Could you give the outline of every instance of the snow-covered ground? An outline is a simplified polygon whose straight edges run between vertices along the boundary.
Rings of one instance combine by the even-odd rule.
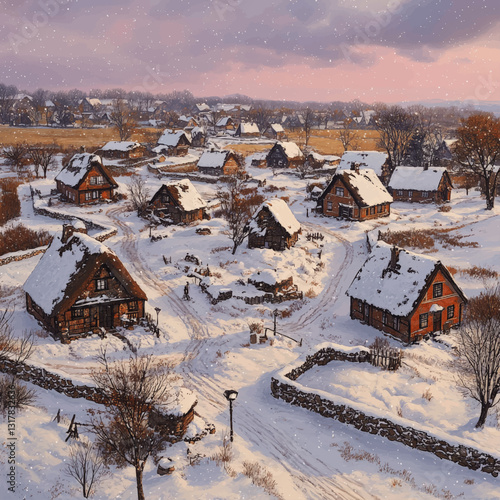
[[[431,255],[456,268],[487,265],[500,273],[498,256],[500,208],[487,212],[477,192],[453,191],[450,212],[442,212],[434,205],[392,204],[391,217],[362,223],[341,221],[312,215],[313,203],[305,200],[306,179],[249,167],[249,174],[267,183],[261,190],[266,197],[289,196],[289,206],[303,228],[297,246],[283,253],[247,248],[245,242],[233,256],[224,221],[214,218],[188,226],[153,229],[153,233],[164,238],[151,243],[147,224],[128,209],[127,201],[84,208],[60,203],[57,208],[118,229],[118,234],[106,241],[148,295],[148,312],[159,306],[160,339],[140,329],[122,332],[139,350],[173,362],[186,387],[197,392],[199,415],[216,425],[218,432],[189,447],[192,454],[204,455],[196,465],[188,466],[186,444],[180,443],[165,450],[165,456],[176,458],[179,466],[172,476],[159,477],[151,460],[144,474],[146,498],[213,499],[270,498],[242,474],[244,461],[259,462],[273,474],[279,494],[285,499],[454,498],[500,498],[497,479],[355,429],[274,399],[269,392],[271,375],[309,352],[322,341],[349,345],[368,345],[381,333],[349,318],[349,299],[344,293],[367,256],[366,233],[385,229],[448,228],[479,247],[446,247],[438,244]],[[449,364],[451,349],[445,345],[429,341],[406,349],[408,366],[396,374],[374,371],[369,367],[321,367],[321,372],[308,374],[310,383],[335,394],[342,390],[352,398],[396,412],[399,404],[403,416],[458,436],[469,434],[481,448],[500,449],[499,417],[492,411],[483,431],[475,431],[472,424],[479,414],[477,404],[459,396]],[[84,422],[90,402],[74,400],[37,388],[39,405],[17,416],[19,492],[7,498],[69,498],[80,495],[74,482],[62,473],[69,451],[64,425],[51,422],[59,407],[68,419],[74,413]],[[187,253],[197,256],[204,267],[209,266],[215,286],[252,288],[243,283],[257,271],[276,270],[293,281],[306,295],[304,300],[251,306],[235,298],[213,305],[188,275],[196,266],[184,259]],[[123,342],[109,335],[105,341],[96,336],[63,345],[44,335],[37,338],[37,348],[30,362],[78,382],[86,382],[97,351],[104,341],[114,357],[128,357],[130,353]],[[13,320],[16,331],[40,328],[26,311],[21,287],[38,262],[39,256],[0,267],[0,282],[8,291],[0,306],[16,305]],[[228,425],[228,405],[222,393],[228,388],[240,391],[234,406],[235,438],[231,475],[208,459],[219,447]],[[111,469],[95,498],[136,498],[133,468]],[[272,328],[272,310],[279,309],[278,330],[303,342],[302,347],[283,337],[276,337],[273,344],[249,345],[249,323],[259,322]],[[23,212],[19,221],[31,227],[59,231],[61,222],[33,214],[27,185],[19,186]],[[475,296],[485,284],[457,272],[455,278],[468,296]],[[192,181],[207,202],[215,198],[216,185]],[[163,184],[143,167],[138,172],[146,178],[151,195]],[[47,193],[53,185],[54,170],[47,180],[34,180],[33,187]],[[306,233],[323,233],[323,241],[307,241]],[[117,177],[122,192],[126,192],[130,177]],[[191,301],[182,300],[185,281],[189,281]],[[196,233],[198,227],[211,228],[210,236]],[[0,480],[0,498],[5,498],[6,481]],[[433,397],[430,402],[421,396],[428,387]],[[0,459],[5,462],[5,448]]]

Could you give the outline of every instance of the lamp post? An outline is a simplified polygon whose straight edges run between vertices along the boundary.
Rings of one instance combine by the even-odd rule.
[[[233,402],[237,397],[238,396],[238,392],[233,390],[226,390],[225,392],[224,390],[224,395],[229,402],[230,408],[230,441],[233,442],[233,410],[232,406]]]
[[[157,325],[156,325],[158,329],[159,323],[159,313],[161,312],[161,308],[157,307],[155,307],[155,309],[157,316]]]
[[[276,326],[277,318],[277,317],[279,313],[278,309],[275,309],[273,312],[274,322],[274,326],[273,333],[274,331],[274,336],[276,336],[276,330],[277,324]]]

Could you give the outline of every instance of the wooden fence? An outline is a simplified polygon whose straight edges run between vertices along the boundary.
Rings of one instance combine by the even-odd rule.
[[[370,348],[370,363],[374,366],[381,367],[390,370],[394,371],[400,368],[402,360],[402,349],[386,348]]]

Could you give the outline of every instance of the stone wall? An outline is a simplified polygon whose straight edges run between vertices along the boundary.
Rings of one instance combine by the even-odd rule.
[[[345,405],[335,404],[332,400],[323,398],[317,394],[308,393],[301,390],[295,386],[273,377],[271,381],[271,394],[276,398],[320,414],[325,417],[334,419],[353,426],[360,431],[384,437],[392,441],[396,441],[415,449],[432,453],[442,459],[446,459],[473,470],[479,470],[497,477],[500,472],[500,460],[490,455],[467,446],[450,444],[423,431],[397,424],[385,418],[374,417]],[[352,362],[361,362],[368,361],[370,354],[363,351],[355,353],[347,353],[328,348],[324,348],[306,359],[305,363],[287,373],[285,377],[293,381],[315,365],[324,365],[333,360],[340,360]]]
[[[24,260],[40,254],[45,252],[48,246],[43,246],[37,248],[28,250],[23,252],[17,252],[13,255],[11,254],[6,257],[0,258],[0,266],[6,265],[12,262]]]

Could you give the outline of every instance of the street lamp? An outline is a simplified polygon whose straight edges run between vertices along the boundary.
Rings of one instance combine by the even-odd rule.
[[[161,312],[161,308],[157,307],[155,307],[155,309],[157,316],[157,325],[156,325],[158,329],[159,323],[159,313]]]
[[[278,317],[279,313],[278,309],[276,309],[273,311],[274,323],[274,336],[276,336],[276,330],[277,324],[276,326],[277,319],[277,315]]]
[[[230,406],[230,441],[233,442],[233,410],[232,406],[233,402],[237,397],[238,396],[238,392],[233,390],[226,390],[225,392],[224,390],[224,395],[229,402]]]

